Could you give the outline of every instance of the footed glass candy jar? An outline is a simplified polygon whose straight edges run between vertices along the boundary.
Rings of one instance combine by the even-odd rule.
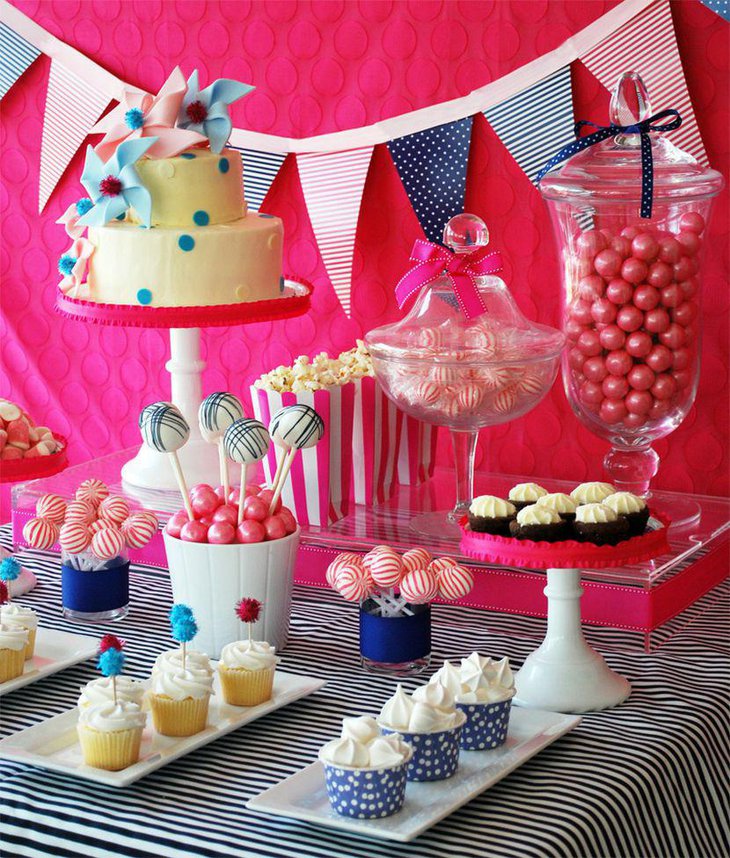
[[[500,269],[499,253],[486,251],[490,235],[484,222],[474,215],[462,214],[451,219],[444,230],[444,247],[424,241],[416,242],[410,259],[416,264],[402,279],[396,290],[401,306],[413,295],[417,295],[412,309],[402,321],[375,329],[365,336],[377,378],[387,395],[405,412],[427,423],[445,426],[451,430],[455,456],[457,496],[454,510],[421,515],[412,522],[413,529],[430,535],[459,537],[457,522],[466,513],[473,494],[473,469],[478,431],[484,427],[504,423],[526,414],[540,402],[554,382],[564,338],[560,331],[528,321],[521,313],[502,279],[495,274]]]
[[[721,174],[704,166],[653,129],[679,125],[673,111],[654,117],[644,84],[636,72],[622,75],[610,100],[611,136],[571,156],[541,179],[540,189],[548,204],[560,247],[563,290],[563,323],[568,342],[562,365],[565,389],[573,411],[587,427],[613,445],[603,462],[609,479],[620,488],[645,496],[660,461],[650,444],[673,431],[683,421],[695,398],[699,375],[701,316],[701,271],[712,200],[724,186]],[[671,509],[661,504],[674,523],[688,523],[699,513],[695,504],[682,504]]]

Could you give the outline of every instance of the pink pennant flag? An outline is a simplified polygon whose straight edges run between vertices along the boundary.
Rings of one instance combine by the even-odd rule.
[[[297,155],[301,183],[312,226],[328,276],[345,312],[349,317],[351,310],[351,285],[352,263],[357,225],[364,186],[372,154],[373,146],[342,152]]]
[[[653,112],[671,108],[678,110],[683,120],[681,127],[668,136],[676,146],[689,152],[703,164],[708,162],[689,94],[678,49],[669,0],[659,0],[647,7],[608,37],[581,57],[584,64],[607,89],[612,90],[620,75],[628,70],[638,72],[647,86]]]
[[[110,101],[109,95],[98,90],[87,81],[81,79],[56,60],[52,60],[47,91],[40,163],[39,200],[39,212],[43,211],[53,191],[74,155],[97,120]]]

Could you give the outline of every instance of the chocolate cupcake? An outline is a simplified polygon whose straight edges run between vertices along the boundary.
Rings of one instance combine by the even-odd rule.
[[[625,517],[628,523],[630,536],[636,536],[644,533],[649,517],[649,510],[644,500],[640,497],[628,492],[616,492],[605,499],[604,504],[612,509],[617,515]]]
[[[601,503],[588,503],[579,506],[576,511],[576,518],[574,524],[575,534],[579,541],[587,542],[597,545],[615,545],[629,537],[629,525],[625,516],[620,516],[610,507]]]
[[[469,508],[468,514],[469,524],[472,531],[504,536],[510,536],[509,528],[510,522],[515,519],[516,509],[512,503],[496,496],[483,495],[474,499]]]
[[[558,513],[562,520],[571,523],[574,521],[577,504],[570,495],[563,493],[551,493],[540,497],[536,503],[539,506],[548,508]]]
[[[547,490],[535,483],[522,483],[514,486],[509,490],[508,500],[515,506],[518,511],[537,502],[538,499],[548,494]]]
[[[569,538],[570,534],[569,524],[561,518],[557,512],[547,507],[533,504],[518,511],[516,518],[510,525],[510,534],[515,538],[535,541],[554,542]]]
[[[587,482],[579,485],[569,494],[578,505],[594,503],[602,503],[605,498],[615,493],[616,489],[613,485],[603,482]]]

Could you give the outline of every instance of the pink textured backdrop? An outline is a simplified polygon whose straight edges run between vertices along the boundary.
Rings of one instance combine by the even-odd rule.
[[[155,91],[176,63],[187,73],[199,67],[203,82],[223,75],[256,84],[257,91],[233,108],[234,125],[287,136],[305,136],[357,126],[462,95],[552,49],[613,6],[615,2],[429,2],[307,2],[97,1],[13,2],[44,27],[133,84]],[[170,347],[164,332],[89,326],[62,319],[53,312],[57,260],[67,242],[55,219],[78,195],[82,153],[78,153],[42,216],[37,215],[38,165],[49,60],[41,57],[4,99],[0,141],[2,146],[3,309],[1,395],[19,401],[41,422],[71,437],[70,460],[77,462],[139,442],[136,417],[145,402],[170,395],[164,365]],[[316,285],[312,314],[300,319],[245,328],[212,329],[204,333],[205,392],[226,388],[241,393],[256,375],[301,353],[349,348],[366,330],[398,316],[391,292],[420,229],[384,146],[375,149],[363,200],[354,265],[354,319],[342,314],[320,260],[304,204],[293,157],[289,156],[263,208],[285,219],[287,268]],[[554,243],[543,201],[482,118],[476,117],[470,157],[466,208],[488,221],[494,246],[502,249],[508,259],[505,276],[525,313],[545,323],[558,322],[559,289]],[[656,486],[715,494],[728,494],[728,189],[715,208],[704,283],[704,367],[697,403],[679,430],[655,445],[663,460]],[[478,458],[479,468],[576,479],[600,477],[600,461],[608,446],[577,424],[559,384],[532,414],[512,424],[482,432]],[[728,25],[695,0],[672,3],[684,67],[711,164],[728,175]],[[580,63],[573,64],[576,117],[606,120],[608,95]],[[442,461],[451,459],[443,442]]]

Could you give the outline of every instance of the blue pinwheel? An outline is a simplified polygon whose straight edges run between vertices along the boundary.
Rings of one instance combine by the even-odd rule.
[[[91,146],[87,148],[86,159],[81,180],[94,204],[77,222],[84,226],[101,226],[111,220],[124,214],[130,207],[134,208],[140,220],[146,227],[150,227],[151,209],[151,198],[148,190],[144,187],[138,174],[133,165],[157,141],[156,137],[143,138],[126,140],[120,143],[111,158],[104,164]]]
[[[232,125],[228,110],[228,106],[253,90],[253,86],[228,79],[219,79],[204,89],[199,90],[198,71],[194,70],[187,81],[187,91],[183,99],[178,118],[177,126],[203,134],[209,139],[211,152],[220,153],[226,144],[231,133]]]

